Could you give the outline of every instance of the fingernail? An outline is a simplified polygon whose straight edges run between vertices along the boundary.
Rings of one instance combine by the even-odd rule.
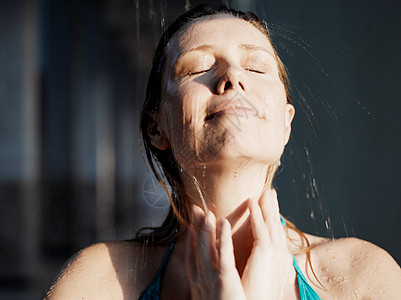
[[[207,212],[205,217],[204,220],[204,229],[210,231],[214,230],[215,229],[215,225],[213,216],[211,212]]]
[[[198,224],[201,218],[201,217],[195,206],[192,206],[192,210],[193,222],[194,224]]]
[[[220,218],[219,221],[219,225],[218,223],[219,228],[219,232],[221,232],[224,225],[224,218]]]

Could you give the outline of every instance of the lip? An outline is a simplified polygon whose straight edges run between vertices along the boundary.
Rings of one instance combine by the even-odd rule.
[[[258,110],[257,109],[246,106],[240,105],[224,104],[215,108],[212,112],[208,113],[204,120],[206,122],[218,117],[226,115],[232,115],[238,117],[242,117],[255,116],[260,118],[260,114]]]

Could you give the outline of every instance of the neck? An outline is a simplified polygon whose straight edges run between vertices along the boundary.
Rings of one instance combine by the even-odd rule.
[[[268,165],[254,162],[255,161],[239,161],[231,160],[227,162],[212,163],[199,166],[194,172],[190,173],[183,172],[184,185],[193,203],[205,210],[209,210],[214,213],[217,219],[226,218],[231,223],[234,248],[235,255],[238,269],[241,275],[252,248],[253,242],[251,228],[249,219],[248,202],[249,199],[259,199],[265,187]]]

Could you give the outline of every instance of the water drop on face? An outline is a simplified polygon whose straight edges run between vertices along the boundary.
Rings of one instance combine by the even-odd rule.
[[[234,177],[238,177],[240,175],[240,171],[238,170],[237,169],[234,173]]]
[[[360,298],[360,288],[356,289],[353,291],[353,293],[356,298]]]

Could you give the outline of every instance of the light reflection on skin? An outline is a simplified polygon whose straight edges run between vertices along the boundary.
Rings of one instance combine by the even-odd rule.
[[[191,147],[198,162],[207,163],[205,154],[206,148],[224,146],[218,155],[238,155],[249,156],[249,143],[246,148],[239,140],[244,139],[252,145],[259,149],[259,160],[264,162],[278,159],[288,138],[288,127],[293,115],[293,107],[286,103],[285,91],[278,75],[278,70],[272,47],[264,35],[252,25],[242,20],[232,18],[227,22],[227,16],[207,22],[193,22],[189,28],[172,38],[167,48],[168,57],[164,74],[164,89],[161,115],[164,115],[165,131],[173,150],[179,149],[184,145]],[[253,118],[247,118],[247,122],[241,122],[241,132],[236,131],[228,122],[224,122],[224,118],[220,119],[225,128],[217,128],[213,129],[204,121],[207,114],[225,101],[229,102],[234,97],[236,93],[240,93],[254,105],[259,113],[268,124],[257,124]],[[246,86],[235,87],[223,94],[217,83],[226,76],[238,77]],[[218,29],[227,25],[237,28],[227,37],[224,28]],[[255,145],[251,138],[256,136],[259,142],[262,138],[270,142],[263,144]],[[237,142],[229,147],[224,144],[233,133],[236,133],[232,142]],[[221,141],[214,146],[210,141]],[[210,22],[219,22],[214,26],[210,26]],[[273,154],[269,158],[265,155],[269,153]],[[185,160],[178,163],[185,164]],[[201,131],[206,127],[210,129]]]
[[[220,16],[216,18],[203,17],[189,24],[173,36],[166,49],[166,61],[163,71],[161,106],[157,117],[164,143],[158,145],[159,149],[171,148],[177,162],[182,170],[182,180],[189,195],[199,195],[193,202],[202,206],[203,198],[213,202],[207,205],[223,205],[225,211],[229,211],[247,198],[259,198],[265,181],[268,167],[278,161],[289,138],[294,110],[293,106],[287,103],[286,92],[279,75],[278,67],[273,48],[268,39],[261,31],[246,21],[228,16]],[[216,204],[221,196],[235,198],[229,208],[222,202]],[[226,181],[236,177],[241,184]],[[235,183],[237,188],[224,191]],[[209,175],[204,177],[206,167]],[[201,184],[196,185],[193,177]],[[198,186],[201,187],[203,195],[199,192]]]

